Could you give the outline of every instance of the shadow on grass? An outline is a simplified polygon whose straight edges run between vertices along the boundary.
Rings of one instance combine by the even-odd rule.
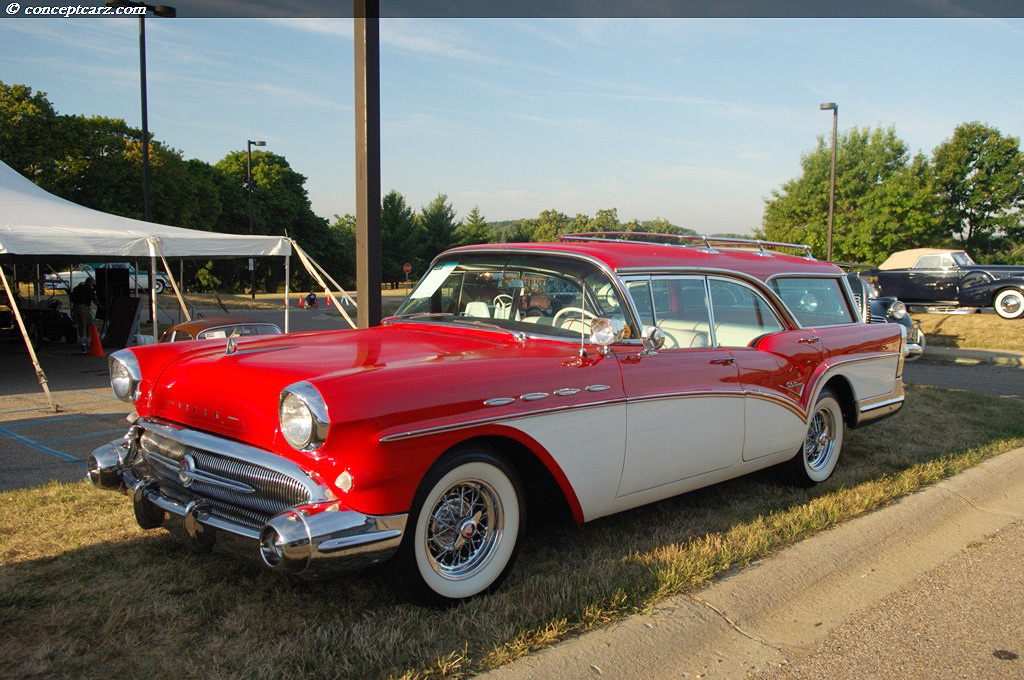
[[[0,633],[6,641],[0,659],[8,677],[58,676],[193,677],[458,677],[499,664],[557,640],[651,606],[666,595],[683,592],[837,522],[875,507],[1021,443],[1024,432],[1024,404],[931,388],[912,388],[903,413],[866,429],[848,432],[840,468],[831,480],[808,491],[780,485],[769,470],[580,526],[550,522],[533,523],[512,579],[496,593],[444,612],[414,607],[397,600],[378,571],[368,571],[327,582],[311,583],[272,574],[252,564],[219,554],[191,555],[164,531],[144,533],[133,526],[129,499],[78,485],[58,485],[0,496],[16,524],[0,526]]]

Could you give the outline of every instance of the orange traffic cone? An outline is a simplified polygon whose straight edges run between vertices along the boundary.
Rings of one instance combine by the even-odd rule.
[[[298,307],[303,309],[304,305],[304,299],[301,293],[298,297]]]
[[[105,354],[98,331],[95,326],[92,326],[92,337],[89,352],[89,356],[100,357],[105,356]]]
[[[329,295],[328,294],[326,301],[326,305],[327,307],[331,307],[332,305],[332,297]]]

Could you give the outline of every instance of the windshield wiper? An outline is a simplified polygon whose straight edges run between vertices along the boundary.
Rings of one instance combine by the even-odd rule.
[[[476,319],[461,317],[455,317],[450,322],[462,325],[467,325],[496,330],[511,334],[515,338],[520,341],[524,340],[526,336],[523,332],[514,330],[492,323]]]

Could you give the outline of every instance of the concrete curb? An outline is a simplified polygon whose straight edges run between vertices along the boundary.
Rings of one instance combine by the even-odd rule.
[[[928,345],[919,361],[951,363],[967,365],[992,364],[1017,368],[1024,368],[1024,352],[1008,350],[997,350],[938,347]]]
[[[811,653],[832,632],[972,544],[1024,518],[1024,449],[1016,449],[896,502],[799,543],[716,582],[695,593],[671,598],[653,611],[564,642],[484,675],[491,680],[518,680],[551,676],[569,680],[606,676],[627,679],[698,677],[745,677],[752,673],[765,673]]]

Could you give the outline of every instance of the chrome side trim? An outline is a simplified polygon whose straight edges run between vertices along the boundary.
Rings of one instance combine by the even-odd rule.
[[[546,398],[551,395],[545,392],[532,392],[521,395],[519,398],[524,401],[534,401]]]
[[[899,397],[888,399],[880,402],[865,404],[860,406],[860,413],[866,413],[881,408],[887,407],[897,403],[901,403],[905,401],[905,396],[899,396]]]
[[[515,402],[515,398],[505,397],[499,397],[486,400],[482,403],[487,406],[501,406],[509,404]]]
[[[576,405],[552,406],[548,408],[536,409],[519,413],[508,413],[452,424],[429,427],[391,434],[380,437],[379,442],[385,443],[459,430],[540,415],[549,413],[579,410],[622,403],[627,403],[625,398],[613,399]]]
[[[600,392],[605,391],[610,389],[610,385],[598,384],[591,385],[584,388],[589,392]]]
[[[557,396],[571,396],[580,392],[580,388],[562,388],[554,391],[553,393]]]

